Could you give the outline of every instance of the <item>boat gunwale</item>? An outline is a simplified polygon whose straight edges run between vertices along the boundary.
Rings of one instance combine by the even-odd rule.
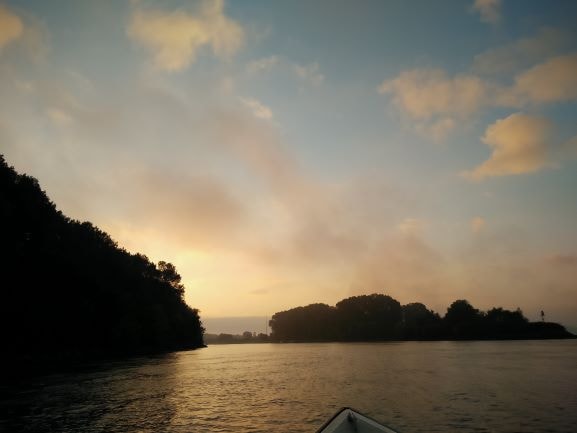
[[[360,415],[383,427],[393,433],[397,433],[397,431],[387,425],[385,425],[371,417],[364,414],[351,407],[345,406],[340,409],[318,429],[315,433],[322,433],[324,429],[326,429],[339,415],[345,411],[349,410],[356,414]]]

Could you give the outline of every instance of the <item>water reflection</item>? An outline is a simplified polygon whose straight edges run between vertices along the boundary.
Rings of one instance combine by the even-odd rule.
[[[310,344],[213,346],[206,349],[103,365],[98,369],[71,374],[53,376],[13,389],[4,388],[0,402],[0,431],[167,432],[312,432],[341,406],[352,406],[404,432],[511,432],[515,431],[548,432],[574,432],[577,424],[577,341],[555,341],[521,342],[414,342],[375,344]]]
[[[175,403],[173,397],[177,380],[177,367],[174,361],[178,354],[169,354],[150,358],[136,358],[129,361],[104,363],[87,367],[85,371],[69,374],[59,374],[38,378],[26,384],[3,389],[1,431],[56,432],[75,431],[92,432],[125,432],[129,431],[154,432],[168,430],[176,413]]]

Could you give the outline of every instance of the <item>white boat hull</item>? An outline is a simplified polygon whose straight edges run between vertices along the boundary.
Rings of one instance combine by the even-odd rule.
[[[317,431],[317,433],[392,433],[399,433],[394,430],[350,408],[343,408],[338,412]]]

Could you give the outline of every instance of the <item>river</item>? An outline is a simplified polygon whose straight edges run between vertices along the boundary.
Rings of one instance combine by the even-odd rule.
[[[2,386],[0,398],[0,431],[59,432],[313,432],[340,407],[350,406],[405,433],[436,432],[577,432],[577,340],[547,341],[358,343],[348,344],[256,344],[212,346],[201,350],[96,364],[77,372],[37,377],[17,386]]]

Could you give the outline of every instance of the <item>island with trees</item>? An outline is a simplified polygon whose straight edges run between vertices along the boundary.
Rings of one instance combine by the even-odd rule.
[[[198,310],[188,306],[183,299],[184,289],[180,276],[172,264],[162,261],[155,264],[142,254],[131,254],[122,248],[107,234],[90,223],[73,220],[62,214],[50,200],[34,178],[16,172],[0,155],[0,220],[1,224],[0,329],[3,353],[15,363],[40,362],[63,363],[108,356],[140,354],[203,347],[203,329]]]
[[[251,331],[245,331],[241,334],[237,334],[223,333],[218,334],[204,333],[204,340],[207,345],[216,344],[240,344],[267,343],[271,341],[268,334],[262,333],[258,333]]]
[[[458,300],[452,303],[443,317],[428,309],[423,303],[411,303],[403,305],[391,297],[383,294],[374,294],[351,297],[340,301],[334,307],[319,303],[275,313],[270,320],[271,333],[270,340],[275,342],[374,341],[407,340],[487,340],[576,338],[560,324],[542,321],[538,322],[530,322],[519,309],[512,311],[501,308],[493,308],[485,312],[476,309],[467,300]]]

